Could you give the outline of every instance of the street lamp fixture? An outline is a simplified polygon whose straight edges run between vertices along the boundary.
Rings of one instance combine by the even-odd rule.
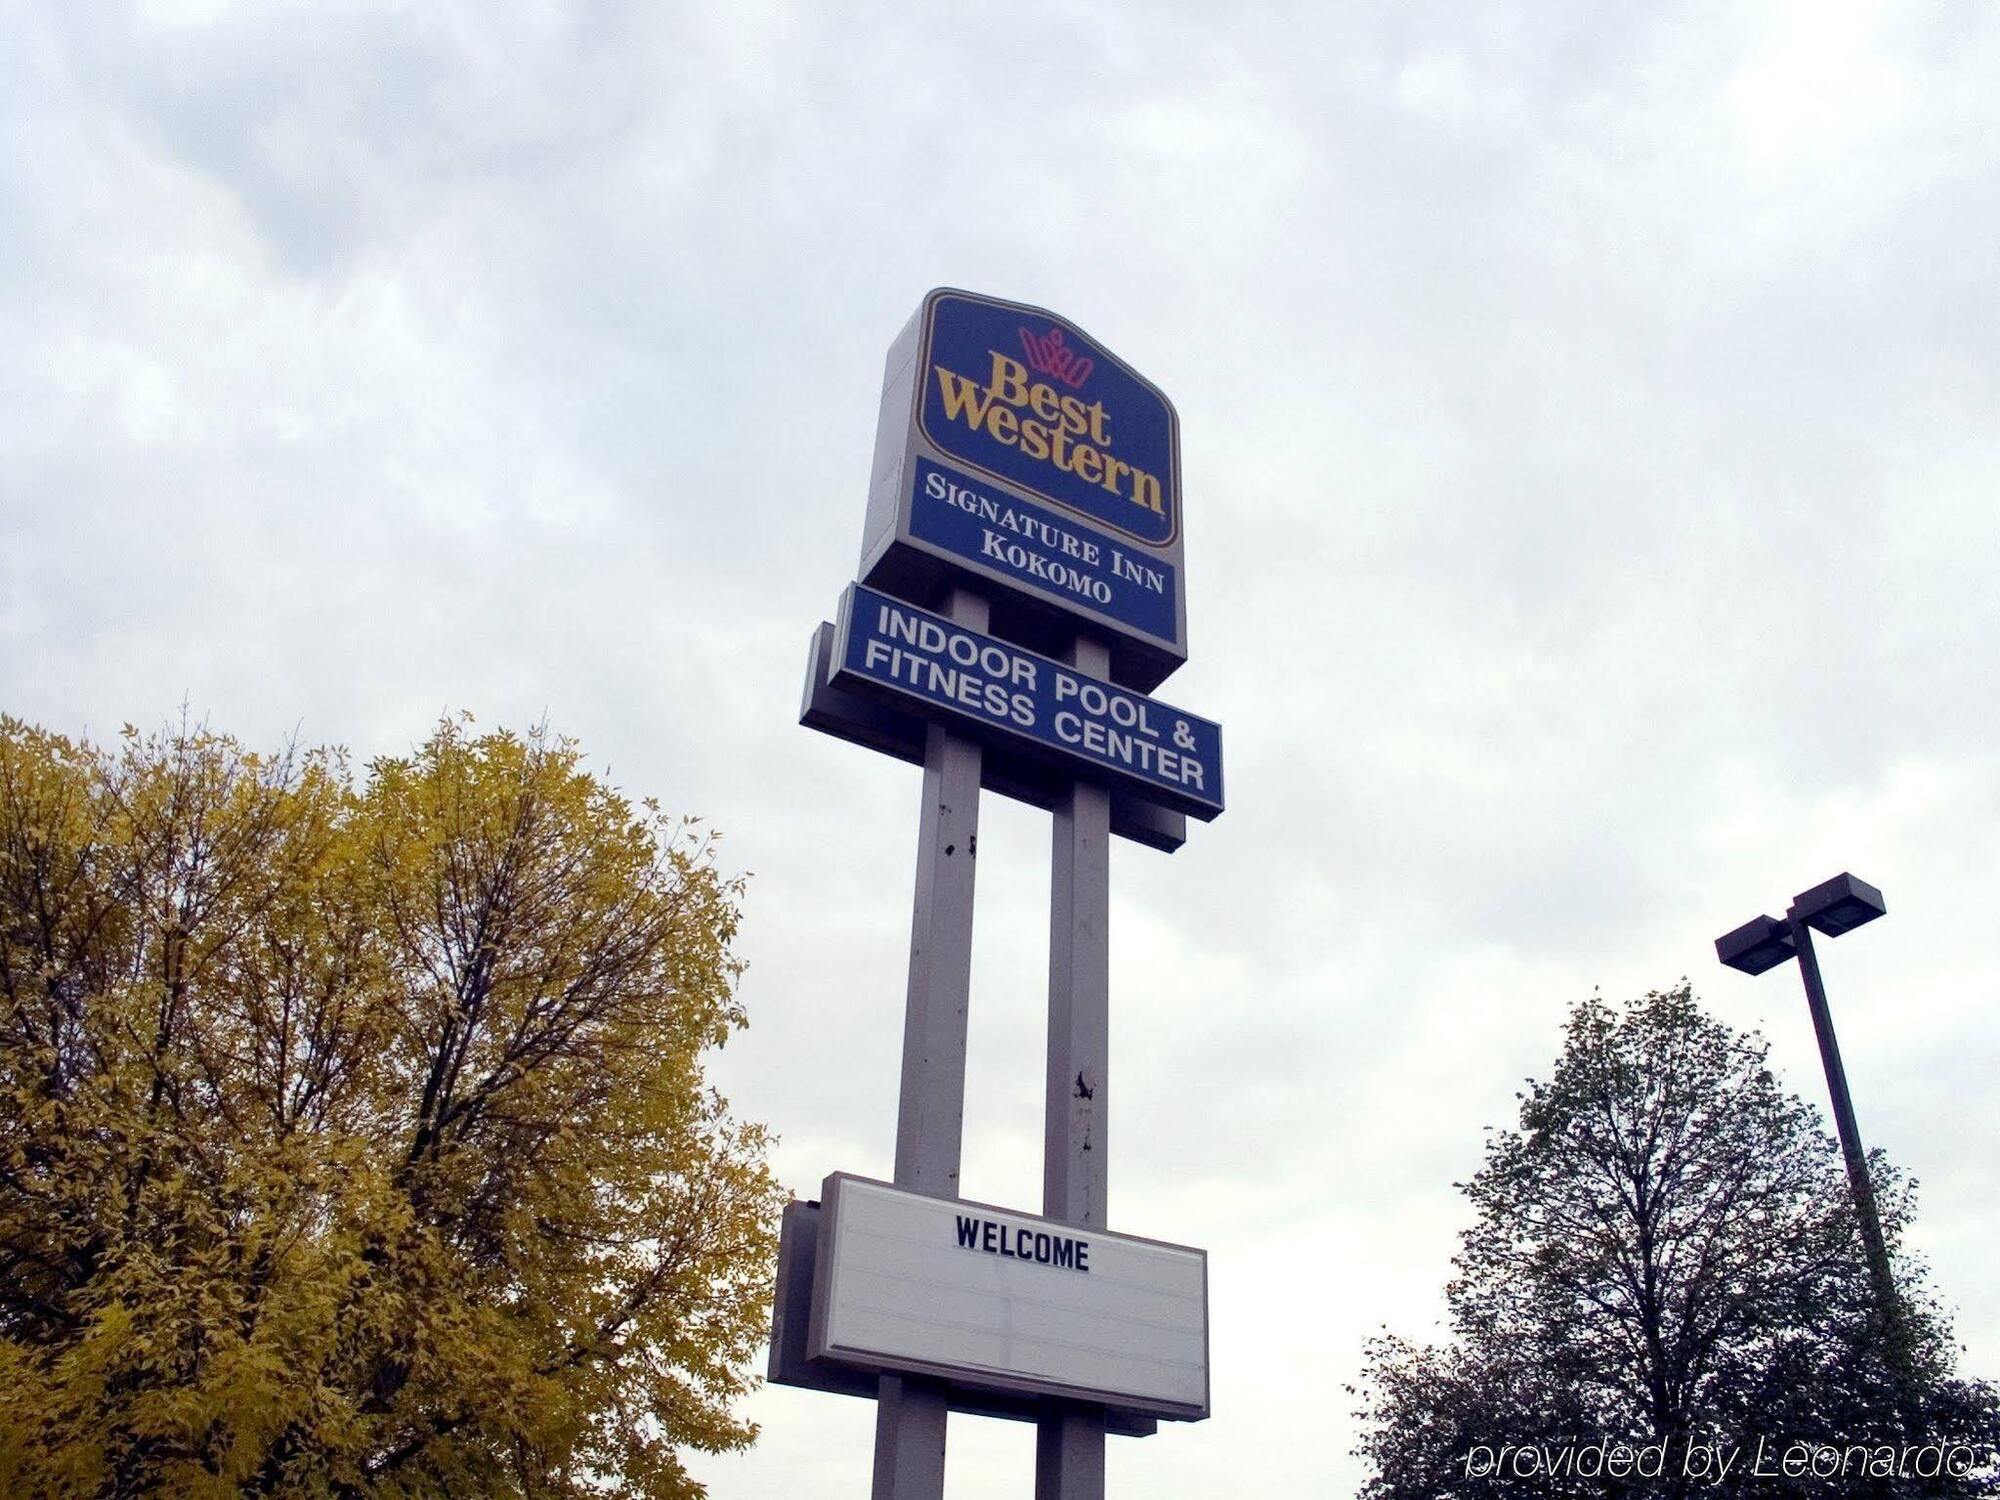
[[[1787,924],[1779,919],[1763,914],[1716,940],[1717,955],[1725,965],[1751,975],[1760,974],[1792,958],[1796,952]]]
[[[1880,890],[1846,872],[1794,898],[1791,914],[1827,936],[1839,936],[1885,914],[1886,906]]]

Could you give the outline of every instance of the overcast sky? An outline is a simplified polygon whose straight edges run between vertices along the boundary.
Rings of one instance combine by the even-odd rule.
[[[795,726],[807,637],[854,574],[885,347],[930,286],[951,283],[1071,315],[1170,394],[1182,415],[1191,659],[1162,696],[1225,724],[1231,809],[1172,856],[1121,845],[1114,856],[1111,1226],[1211,1250],[1215,1417],[1111,1448],[1115,1495],[1350,1493],[1350,1381],[1371,1328],[1431,1334],[1485,1125],[1507,1123],[1522,1076],[1547,1071],[1568,1004],[1692,980],[1725,1019],[1764,1026],[1791,1087],[1824,1096],[1794,971],[1749,980],[1715,965],[1715,935],[1846,868],[1885,888],[1891,917],[1823,950],[1864,1135],[1923,1180],[1918,1238],[1980,1374],[2000,1377],[1996,784],[2000,435],[2000,9],[1990,5],[864,5],[47,3],[0,0],[0,708],[74,734],[193,712],[256,743],[342,741],[363,755],[406,749],[448,708],[519,728],[545,716],[627,790],[718,821],[732,867],[754,871],[743,943],[751,1027],[716,1063],[736,1107],[781,1132],[778,1170],[804,1196],[832,1169],[889,1176],[920,773]],[[964,1192],[998,1204],[1039,1204],[1048,816],[989,797],[982,828]],[[854,1400],[772,1388],[749,1403],[765,1434],[749,1455],[700,1462],[719,1498],[864,1494],[874,1410]],[[954,1418],[948,1491],[958,1500],[1025,1493],[1032,1429]]]

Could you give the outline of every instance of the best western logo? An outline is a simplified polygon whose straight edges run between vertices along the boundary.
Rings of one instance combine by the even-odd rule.
[[[956,371],[939,362],[933,365],[945,417],[1016,451],[1165,519],[1168,515],[1160,477],[1119,455],[1110,416],[1103,402],[1057,391],[1056,386],[1033,378],[1027,365],[997,350],[989,349],[983,379]],[[1053,329],[1038,338],[1021,329],[1022,347],[1043,373],[1050,373],[1072,386],[1080,386],[1090,375],[1094,363],[1064,346],[1060,330]]]

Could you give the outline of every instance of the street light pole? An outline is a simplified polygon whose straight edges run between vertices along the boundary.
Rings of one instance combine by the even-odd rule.
[[[1865,1156],[1819,966],[1806,921],[1788,913],[1788,927],[1794,945],[1828,1085],[1837,1130],[1867,1258],[1877,1304],[1892,1335],[1898,1330],[1897,1303],[1892,1271]],[[1900,1349],[1900,1340],[1892,1337],[1892,1343]]]
[[[1903,1390],[1906,1408],[1916,1389],[1914,1370],[1888,1252],[1811,932],[1836,937],[1887,913],[1881,891],[1846,872],[1797,896],[1783,921],[1765,914],[1715,940],[1718,958],[1726,965],[1755,976],[1795,957],[1798,962],[1826,1076],[1839,1141],[1863,1242],[1885,1354]]]

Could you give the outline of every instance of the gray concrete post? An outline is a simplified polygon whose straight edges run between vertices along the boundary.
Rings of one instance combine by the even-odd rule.
[[[923,790],[898,1113],[894,1181],[899,1186],[945,1198],[959,1197],[981,757],[981,745],[933,723],[926,730]],[[922,1377],[883,1376],[878,1383],[873,1500],[942,1500],[948,1400],[942,1383]],[[964,588],[954,588],[942,611],[956,623],[981,632],[988,628],[988,601]]]
[[[1044,1215],[1081,1226],[1106,1228],[1108,1124],[1108,1009],[1109,791],[1101,785],[1077,780],[1055,807],[1052,851],[1050,976],[1045,1105]],[[1103,1500],[1105,1489],[1105,1419],[1101,1408],[1049,1401],[1037,1423],[1036,1500]],[[1110,649],[1095,638],[1078,636],[1069,660],[1081,673],[1108,677]]]

